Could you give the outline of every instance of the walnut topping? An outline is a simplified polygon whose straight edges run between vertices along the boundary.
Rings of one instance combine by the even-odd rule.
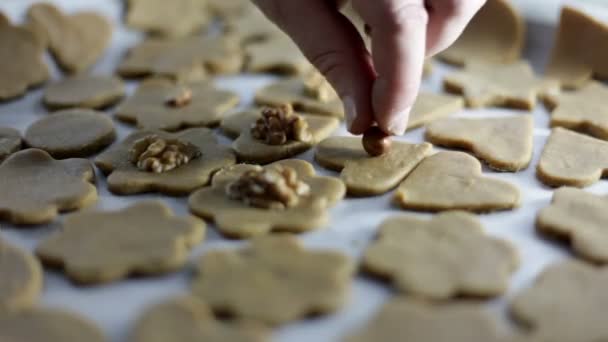
[[[226,194],[230,199],[242,201],[250,206],[267,209],[283,209],[292,207],[297,205],[301,196],[305,196],[310,193],[310,189],[309,185],[299,180],[295,170],[288,167],[278,167],[271,169],[252,170],[244,173],[236,180],[228,184],[226,188]]]
[[[161,173],[169,171],[184,165],[201,155],[200,151],[198,147],[188,142],[181,141],[176,139],[168,139],[162,138],[156,135],[150,135],[135,141],[130,151],[130,161],[137,166],[139,170],[156,173]]]
[[[189,88],[181,86],[174,90],[167,98],[165,102],[167,106],[179,108],[177,107],[183,107],[187,105],[191,102],[192,98],[192,92]]]
[[[312,135],[309,130],[308,124],[301,116],[294,114],[292,106],[281,106],[274,108],[266,108],[262,110],[262,116],[251,126],[251,133],[253,138],[264,141],[267,145],[282,145],[290,141],[310,142],[312,139]]]
[[[305,94],[318,100],[323,102],[327,102],[336,99],[338,96],[334,89],[324,76],[316,70],[307,75],[304,80],[304,86]]]

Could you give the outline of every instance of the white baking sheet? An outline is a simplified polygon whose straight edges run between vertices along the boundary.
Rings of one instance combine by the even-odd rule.
[[[468,110],[457,115],[476,117],[514,115],[533,115],[536,123],[534,159],[530,168],[517,174],[497,173],[486,170],[486,175],[510,181],[518,186],[522,193],[522,206],[518,210],[480,216],[489,233],[511,241],[519,250],[522,265],[513,276],[509,293],[503,298],[491,302],[488,306],[499,316],[505,316],[505,304],[518,290],[529,285],[534,276],[547,265],[568,255],[567,250],[536,236],[533,225],[536,212],[549,203],[552,192],[535,178],[534,169],[548,134],[548,112],[540,106],[532,114],[501,109]],[[134,321],[146,306],[186,291],[192,274],[189,267],[181,272],[157,278],[131,279],[108,285],[88,287],[75,287],[59,272],[46,272],[45,285],[41,305],[70,309],[91,319],[101,326],[111,341],[127,341],[129,331]],[[347,199],[331,210],[332,219],[328,227],[300,236],[307,246],[339,250],[357,259],[372,239],[378,226],[386,217],[403,213],[390,205],[390,195],[366,199]],[[351,299],[348,305],[335,314],[291,324],[276,330],[273,337],[277,341],[335,341],[364,324],[392,294],[389,285],[358,275],[353,283]],[[126,49],[140,39],[140,35],[119,25],[122,12],[119,0],[57,0],[56,3],[66,10],[96,9],[114,20],[118,24],[110,49],[93,71],[101,73],[112,72]],[[23,131],[34,121],[48,115],[40,103],[41,91],[36,89],[20,100],[0,105],[0,126],[10,126]],[[104,177],[98,173],[99,209],[116,209],[147,198],[159,198],[171,205],[178,214],[187,214],[186,199],[152,195],[121,197],[113,196],[107,191]],[[61,219],[57,223],[37,228],[15,228],[3,223],[1,236],[30,250],[56,228]],[[541,70],[552,42],[552,28],[540,25],[530,27],[528,56],[537,70]],[[244,107],[251,103],[254,90],[273,80],[270,76],[243,76],[217,79],[218,86],[236,91],[242,96]],[[210,225],[206,240],[193,251],[191,261],[195,260],[208,249],[221,248],[240,244],[221,238]],[[0,8],[15,20],[20,19],[33,1],[17,0],[1,0]],[[538,1],[546,6],[529,6],[533,1],[520,1],[525,7],[533,7],[533,15],[556,19],[558,9],[555,0]],[[434,72],[424,83],[424,88],[439,91],[441,78],[450,69],[437,63]],[[598,193],[608,193],[608,182],[601,181],[588,190]],[[422,141],[422,129],[407,134],[403,139],[412,142]],[[124,137],[132,128],[116,121],[120,138]],[[302,155],[305,160],[312,160],[312,152]],[[54,69],[54,78],[60,75]],[[338,134],[347,134],[342,128]],[[317,167],[320,172],[330,174]]]

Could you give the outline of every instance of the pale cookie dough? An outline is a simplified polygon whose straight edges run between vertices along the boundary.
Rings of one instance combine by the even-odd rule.
[[[608,87],[599,82],[592,81],[577,91],[573,92],[564,92],[558,95],[546,95],[544,101],[551,111],[551,127],[563,127],[593,136],[604,140],[608,140],[608,107],[606,107],[605,102],[608,97]]]
[[[585,187],[597,182],[602,178],[605,171],[608,167],[608,142],[594,138],[565,129],[557,127],[553,129],[542,152],[539,163],[537,166],[537,177],[545,184],[556,187],[565,185],[579,187]]]
[[[284,36],[284,33],[255,6],[251,6],[237,15],[230,15],[227,19],[224,25],[226,31],[238,37],[243,44],[247,44],[266,40],[276,36]],[[219,2],[223,0],[215,0]]]
[[[76,157],[82,158],[91,156],[105,148],[114,142],[116,138],[116,132],[111,119],[107,117],[105,113],[87,109],[66,109],[40,119],[29,126],[24,135],[24,141],[28,146],[44,150],[55,158],[62,159]]]
[[[449,63],[463,65],[476,61],[495,64],[500,63],[510,63],[518,60],[521,56],[524,47],[526,26],[524,19],[514,6],[509,0],[488,0],[467,26],[464,32],[460,37],[450,48],[439,54],[439,58]]]
[[[333,312],[343,306],[348,296],[354,266],[346,256],[340,253],[327,251],[313,251],[305,249],[293,235],[279,235],[253,239],[247,247],[237,250],[217,250],[206,253],[200,259],[192,288],[193,293],[206,301],[216,312],[229,314],[237,318],[250,319],[272,325],[284,324],[314,314],[324,314]]]
[[[390,150],[385,154],[375,157],[369,156],[363,147],[361,138],[355,137],[331,137],[321,142],[316,148],[315,159],[319,164],[328,169],[341,172],[340,177],[348,189],[349,194],[357,196],[370,196],[383,194],[393,189],[431,152],[432,147],[429,143],[415,144],[393,141]]]
[[[240,321],[234,322],[227,322],[217,319],[207,304],[196,297],[191,295],[184,295],[150,306],[136,322],[130,341],[137,342],[166,342],[170,341],[183,342],[261,342],[270,341],[270,333],[269,329],[258,323]]]
[[[479,221],[474,215],[463,212],[447,212],[436,215],[430,220],[406,216],[389,218],[380,226],[379,237],[366,251],[363,260],[363,266],[369,273],[391,280],[398,290],[410,295],[432,299],[447,299],[459,296],[486,297],[494,297],[503,294],[508,288],[510,275],[518,267],[518,255],[514,247],[505,241],[490,237],[485,234]]]
[[[219,18],[223,20],[229,20],[233,18],[238,17],[249,14],[253,10],[257,9],[250,0],[206,0],[207,4],[207,10],[215,17]]]
[[[560,188],[554,192],[551,205],[541,210],[538,214],[536,221],[536,227],[538,231],[550,237],[554,237],[569,242],[576,254],[585,259],[595,263],[608,263],[608,229],[605,224],[608,219],[608,198],[573,188]]]
[[[37,308],[13,312],[4,312],[0,311],[0,341],[9,342],[108,342],[101,329],[85,318],[69,312],[57,309]]]
[[[62,229],[56,232],[38,245],[36,253],[45,265],[62,269],[69,278],[78,284],[96,284],[116,281],[131,275],[143,275],[150,276],[168,273],[181,268],[186,262],[191,248],[203,240],[206,227],[203,222],[193,217],[176,217],[168,206],[156,200],[138,203],[121,210],[111,212],[91,211],[69,215],[63,222]]]
[[[565,5],[562,9],[560,23],[550,61],[546,71],[546,77],[559,80],[563,87],[570,88],[579,88],[595,76],[602,79],[608,79],[608,51],[605,47],[608,43],[608,24],[581,10]]]
[[[398,204],[405,209],[429,211],[464,210],[475,212],[488,212],[500,210],[509,210],[519,206],[520,202],[520,194],[518,188],[508,182],[483,176],[480,162],[472,156],[462,152],[440,152],[425,159],[418,166],[401,184],[397,190],[395,198]]]
[[[16,153],[7,158],[0,166],[0,220],[5,220],[14,224],[41,224],[48,223],[55,219],[58,213],[80,209],[89,205],[97,200],[97,192],[95,186],[91,184],[94,180],[94,171],[90,162],[84,159],[69,159],[61,161],[54,160],[48,153],[37,149],[28,149]]]
[[[175,131],[189,127],[210,126],[217,126],[228,111],[238,105],[240,99],[235,93],[215,88],[212,83],[205,81],[199,81],[180,84],[164,79],[151,79],[141,83],[139,87],[133,95],[122,102],[116,109],[115,117],[120,120],[135,125],[143,129],[160,129],[170,131]],[[190,101],[182,105],[170,105],[168,102],[172,96],[176,96],[181,91],[190,92]]]
[[[274,231],[286,231],[296,233],[308,231],[322,227],[329,221],[328,209],[344,197],[345,187],[341,181],[332,177],[316,176],[313,166],[308,162],[301,160],[290,159],[267,165],[263,169],[273,169],[288,167],[296,171],[298,178],[310,187],[309,194],[301,198],[295,206],[283,209],[268,209],[251,206],[239,200],[232,199],[228,196],[226,187],[246,172],[252,170],[263,170],[261,166],[241,164],[219,171],[214,177],[211,187],[201,189],[193,193],[189,199],[190,210],[197,215],[209,220],[213,220],[221,233],[230,237],[239,238],[246,238],[268,234]]]
[[[239,112],[232,115],[222,121],[220,128],[230,136],[237,136],[232,146],[239,160],[245,162],[265,164],[292,157],[304,152],[332,134],[339,124],[338,119],[324,116],[303,114],[295,114],[300,116],[308,125],[308,129],[311,135],[312,141],[306,142],[292,140],[280,145],[269,145],[260,140],[254,138],[251,133],[251,127],[261,115],[259,110],[248,110],[250,111]]]
[[[0,163],[9,156],[14,153],[21,149],[22,143],[21,135],[17,130],[7,127],[0,127]]]
[[[236,73],[241,70],[243,63],[243,55],[237,37],[229,36],[201,37],[196,36],[172,40],[164,39],[147,39],[130,49],[118,67],[117,71],[121,77],[138,78],[150,76],[157,76],[175,79],[180,81],[199,80],[211,75]]]
[[[49,48],[55,60],[64,71],[71,73],[79,73],[91,67],[103,54],[111,39],[112,33],[112,26],[108,19],[94,12],[83,12],[67,15],[51,4],[45,3],[38,3],[30,7],[27,14],[29,21],[34,22],[47,34],[44,40],[48,41]]]
[[[426,139],[433,144],[453,148],[460,148],[470,151],[477,157],[487,163],[490,168],[500,171],[516,172],[527,167],[531,161],[533,150],[533,136],[534,124],[532,115],[518,115],[509,117],[491,118],[450,118],[436,121],[427,126]]]
[[[44,93],[43,102],[46,107],[53,110],[59,109],[76,108],[102,109],[113,105],[123,98],[125,94],[125,86],[123,81],[117,77],[109,76],[83,75],[77,75],[56,82],[47,86]]]
[[[138,131],[131,134],[120,143],[113,146],[95,159],[95,165],[108,176],[107,180],[109,189],[115,194],[126,195],[150,192],[158,192],[171,195],[186,195],[198,188],[207,185],[210,181],[212,174],[223,167],[232,165],[237,161],[234,155],[229,149],[218,144],[212,131],[206,128],[193,128],[174,134],[158,131]],[[164,139],[176,139],[195,145],[202,152],[199,157],[182,166],[167,172],[159,173],[149,172],[140,170],[130,159],[130,150],[136,141],[149,136],[157,136]]]
[[[128,0],[127,4],[126,23],[129,27],[144,31],[152,34],[174,38],[193,34],[207,26],[210,20],[206,10],[206,2],[203,0]]]
[[[332,116],[340,119],[344,117],[344,110],[341,100],[337,98],[326,101],[316,98],[307,93],[304,79],[300,77],[294,77],[276,82],[257,91],[255,97],[256,105],[265,106],[277,107],[285,105],[289,105],[293,106],[294,110],[298,112],[305,112],[313,114]]]
[[[418,96],[411,111],[407,129],[409,130],[423,126],[433,121],[453,114],[463,109],[464,105],[464,101],[461,96],[457,96],[445,94],[438,94],[422,91]]]
[[[0,312],[4,309],[9,310],[18,310],[27,308],[33,306],[38,299],[42,290],[43,284],[43,272],[39,262],[32,254],[21,249],[11,245],[0,238]],[[0,330],[0,337],[2,332]]]
[[[512,316],[531,328],[531,335],[535,341],[567,342],[578,341],[592,342],[608,340],[608,326],[605,318],[608,313],[608,294],[606,290],[608,283],[608,269],[595,267],[581,262],[567,261],[550,266],[544,270],[531,287],[516,296],[511,307]]]
[[[4,61],[0,65],[0,101],[4,101],[24,95],[28,89],[41,84],[48,80],[50,75],[49,71],[43,59],[44,54],[44,50],[39,46],[39,42],[35,35],[28,29],[12,25],[7,21],[0,24],[0,61]]]
[[[313,70],[313,66],[303,54],[296,44],[286,34],[279,33],[260,42],[252,43],[246,46],[244,50],[247,59],[245,65],[245,71],[253,73],[275,73],[285,75],[303,75]]]
[[[498,65],[479,63],[467,64],[465,69],[452,73],[444,78],[444,86],[447,91],[463,95],[468,106],[474,108],[490,106],[501,106],[525,110],[533,110],[539,96],[557,91],[559,85],[553,81],[541,79],[536,77],[530,65],[525,60],[509,64]]]

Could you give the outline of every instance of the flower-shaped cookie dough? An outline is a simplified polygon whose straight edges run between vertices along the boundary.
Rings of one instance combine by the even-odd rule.
[[[25,28],[14,26],[7,22],[0,22],[0,60],[4,61],[0,66],[0,101],[8,100],[23,95],[30,88],[44,83],[49,77],[49,71],[43,59],[43,50],[39,45],[37,38],[32,32]]]
[[[123,101],[116,109],[116,117],[125,122],[136,125],[140,128],[147,129],[160,129],[170,131],[176,131],[187,127],[214,126],[218,125],[227,111],[239,104],[239,97],[231,92],[217,89],[210,83],[203,81],[180,84],[164,79],[152,79],[143,82],[132,96]]]
[[[46,152],[36,149],[28,149],[13,154],[0,165],[0,218],[15,224],[41,224],[50,222],[57,216],[59,211],[68,211],[80,209],[96,201],[97,193],[95,186],[91,184],[94,180],[94,171],[90,162],[84,159],[70,159],[59,161],[55,160]]]
[[[206,2],[199,0],[174,0],[170,1],[158,0],[128,0],[127,3],[128,8],[126,16],[126,24],[130,27],[157,35],[171,37],[180,37],[192,34],[206,26],[210,20],[206,8]]]
[[[379,237],[365,253],[363,264],[366,270],[383,278],[389,278],[399,290],[412,295],[435,299],[446,299],[461,295],[477,297],[492,297],[502,294],[508,288],[509,278],[519,262],[516,251],[508,242],[487,236],[478,220],[474,215],[462,212],[445,212],[437,215],[430,220],[425,220],[412,217],[394,217],[384,222],[380,228]]]
[[[52,109],[81,108],[102,109],[110,106],[118,102],[125,94],[125,86],[123,81],[116,77],[108,76],[82,75],[78,75],[61,80],[46,87],[43,99],[43,102],[46,107]]]
[[[286,35],[280,32],[260,42],[255,42],[250,44],[245,47],[244,52],[246,57],[245,71],[256,73],[274,72],[279,74],[290,75],[303,75],[315,69],[295,43]]]
[[[39,296],[41,292],[43,284],[43,276],[42,269],[37,259],[31,254],[13,246],[6,242],[0,239],[0,312],[4,309],[13,310],[23,309],[32,306]],[[0,337],[2,337],[2,332],[0,332]]]
[[[213,173],[223,167],[232,165],[236,162],[236,158],[230,149],[219,145],[212,131],[206,128],[193,128],[174,134],[161,131],[138,131],[130,135],[123,141],[107,150],[95,159],[95,163],[108,177],[107,181],[109,188],[113,193],[127,195],[148,192],[159,192],[171,195],[185,195],[200,187],[207,185]],[[176,141],[189,146],[194,146],[200,154],[183,165],[160,173],[138,167],[137,163],[132,160],[132,150],[137,142],[149,137],[157,137],[166,141]]]
[[[311,314],[322,314],[335,311],[343,305],[347,297],[353,270],[353,265],[347,257],[337,252],[321,251],[309,251],[303,248],[295,236],[288,235],[262,237],[253,239],[250,245],[240,250],[218,250],[209,252],[202,256],[198,266],[198,273],[192,285],[192,292],[207,302],[216,312],[227,313],[237,318],[251,319],[273,325],[290,322]]]
[[[286,119],[291,118],[304,121],[304,129],[309,137],[306,141],[287,139],[283,143],[273,144],[269,144],[265,141],[255,138],[252,134],[255,125],[269,109],[261,110],[250,110],[233,114],[222,121],[221,128],[223,132],[232,137],[237,137],[232,146],[240,161],[265,164],[279,160],[289,158],[304,152],[320,141],[332,134],[339,124],[339,119],[317,115],[312,115],[296,113],[286,113]],[[277,131],[282,131],[278,127]]]
[[[161,342],[174,341],[185,342],[220,341],[261,342],[269,341],[269,332],[267,328],[260,324],[249,322],[224,322],[215,318],[209,306],[198,298],[191,295],[184,295],[152,306],[139,318],[132,333],[131,342]]]
[[[367,196],[383,194],[393,189],[430,153],[432,147],[429,143],[412,144],[394,141],[389,151],[381,156],[370,157],[364,149],[360,138],[350,137],[331,137],[321,142],[317,147],[315,158],[318,163],[329,169],[342,172],[340,177],[345,183],[350,195]]]
[[[240,164],[222,170],[215,175],[211,187],[201,189],[193,193],[189,199],[190,210],[197,215],[215,222],[218,229],[225,235],[236,238],[245,238],[267,234],[273,231],[303,232],[319,228],[328,222],[328,208],[344,197],[345,191],[344,184],[338,179],[331,177],[316,176],[313,166],[306,161],[289,159],[277,162],[263,167],[254,165]],[[247,203],[247,198],[236,199],[228,193],[229,184],[233,184],[250,172],[259,173],[281,170],[286,168],[293,170],[296,175],[296,179],[304,185],[309,191],[305,194],[296,196],[297,201],[295,205],[282,208],[265,208]],[[263,192],[262,197],[267,196],[270,201],[273,194],[267,194]]]
[[[0,127],[0,163],[9,156],[14,153],[21,149],[22,143],[21,135],[17,130],[7,127]]]
[[[605,318],[608,313],[608,268],[600,268],[580,262],[572,261],[566,261],[551,266],[542,272],[533,285],[515,297],[511,307],[512,315],[531,329],[531,335],[534,341],[568,342],[577,341],[604,341],[608,339],[608,326]]]
[[[190,248],[201,241],[204,236],[205,227],[203,222],[193,217],[176,218],[170,209],[161,202],[150,201],[139,203],[115,212],[88,212],[78,213],[68,216],[63,223],[63,228],[41,243],[35,252],[46,265],[62,268],[70,279],[80,284],[90,284],[111,282],[132,275],[154,275],[167,273],[180,268],[186,263]]]
[[[518,188],[508,182],[483,176],[480,162],[472,156],[462,152],[439,152],[423,160],[416,168],[401,184],[396,192],[395,198],[398,204],[407,209],[430,211],[461,210],[476,212],[486,212],[512,209],[518,206],[520,202],[520,194]]]

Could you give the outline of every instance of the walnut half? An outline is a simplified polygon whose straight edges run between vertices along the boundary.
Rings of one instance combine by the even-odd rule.
[[[293,207],[297,205],[301,196],[307,196],[310,192],[310,186],[298,179],[297,173],[294,169],[287,167],[277,167],[270,169],[252,170],[244,173],[236,180],[230,183],[226,187],[226,194],[230,199],[242,201],[250,206],[267,209],[283,209]]]
[[[288,105],[272,108],[266,108],[262,109],[262,116],[252,125],[251,130],[252,138],[263,141],[269,145],[283,145],[290,141],[310,142],[312,138],[307,122],[300,116],[293,113],[293,108]]]
[[[150,135],[135,141],[129,152],[130,156],[130,161],[137,166],[137,168],[143,171],[157,173],[163,173],[175,169],[188,163],[193,159],[199,157],[201,153],[198,147],[188,142],[181,141],[176,139],[168,139],[162,138],[156,135]]]

